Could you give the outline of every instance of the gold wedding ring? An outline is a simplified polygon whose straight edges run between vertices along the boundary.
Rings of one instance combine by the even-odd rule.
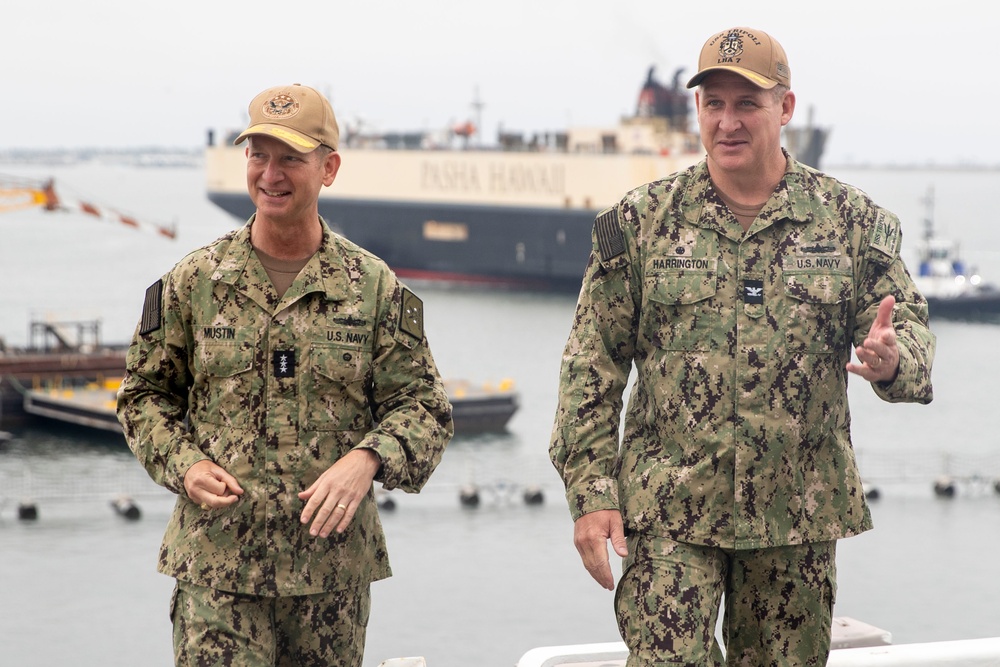
[[[200,506],[201,509],[205,511],[209,510],[209,505],[206,503],[202,503]]]
[[[882,359],[880,357],[876,357],[875,363],[872,364],[873,367],[879,367],[881,364]]]
[[[346,511],[347,507],[346,505],[337,503],[339,504],[336,505],[337,508],[342,509]]]

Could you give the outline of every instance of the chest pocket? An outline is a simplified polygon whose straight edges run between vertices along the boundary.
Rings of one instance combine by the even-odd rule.
[[[849,307],[854,298],[854,288],[852,274],[844,271],[794,271],[785,269],[784,280],[787,310],[780,319],[785,321],[787,336],[786,342],[791,349],[815,353],[832,353],[843,349],[848,343],[848,336],[850,312]]]
[[[676,351],[706,351],[715,348],[713,336],[717,335],[721,319],[714,299],[718,289],[718,279],[714,259],[709,262],[713,269],[705,271],[685,271],[669,273],[647,274],[645,285],[646,298],[648,306],[643,313],[643,329],[653,345],[662,349]]]
[[[300,387],[303,425],[307,429],[313,431],[360,430],[368,428],[372,422],[367,393],[367,379],[370,375],[371,353],[367,347],[342,344],[312,344],[309,353],[309,373],[303,375]]]
[[[253,372],[255,341],[251,339],[244,340],[203,341],[196,346],[193,364],[195,377],[191,392],[190,403],[194,418],[199,421],[218,425],[233,429],[245,429],[249,425],[251,400],[255,390],[254,383],[257,375]]]

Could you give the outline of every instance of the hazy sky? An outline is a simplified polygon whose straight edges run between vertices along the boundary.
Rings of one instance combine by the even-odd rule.
[[[0,106],[0,148],[115,147],[145,146],[192,147],[203,145],[207,131],[242,128],[249,100],[265,87],[297,81],[327,92],[342,123],[359,119],[382,130],[436,129],[473,117],[472,103],[478,93],[485,141],[493,141],[498,127],[529,132],[560,129],[568,125],[615,125],[619,116],[630,113],[651,64],[665,83],[679,66],[692,76],[702,43],[713,33],[739,24],[765,30],[780,41],[788,53],[798,105],[794,122],[805,123],[810,106],[816,123],[832,127],[824,163],[862,162],[1000,165],[1000,76],[996,73],[1000,3],[965,0],[932,3],[921,0],[843,0],[834,4],[773,0],[693,2],[658,0],[507,0],[503,2],[468,0],[317,0],[137,2],[133,0],[54,0],[7,3],[0,49],[6,102]]]

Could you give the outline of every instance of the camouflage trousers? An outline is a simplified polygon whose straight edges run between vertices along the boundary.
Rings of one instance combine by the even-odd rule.
[[[178,667],[302,667],[313,666],[334,667],[361,667],[370,605],[370,589],[366,586],[359,589],[312,595],[281,597],[264,597],[226,592],[178,581],[171,600],[175,662]]]
[[[615,600],[619,630],[630,652],[626,667],[653,667],[663,665],[753,667],[784,667],[825,666],[830,648],[833,606],[836,592],[835,541],[755,550],[731,550],[687,544],[641,534],[630,536]],[[719,609],[724,599],[724,615],[721,628],[725,654],[716,637]]]

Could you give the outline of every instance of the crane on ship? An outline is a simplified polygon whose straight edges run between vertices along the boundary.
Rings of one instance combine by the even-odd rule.
[[[44,211],[77,212],[138,229],[145,229],[171,239],[176,238],[176,226],[146,222],[130,215],[80,199],[61,196],[57,190],[53,179],[36,180],[0,175],[0,213],[41,207]]]

